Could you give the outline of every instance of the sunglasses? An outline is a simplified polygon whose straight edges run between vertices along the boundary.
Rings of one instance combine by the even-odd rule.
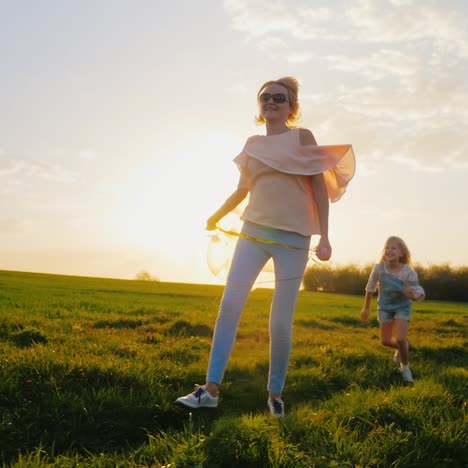
[[[262,93],[259,98],[262,103],[266,103],[271,99],[273,99],[273,102],[279,104],[283,103],[287,101],[287,98],[285,94],[281,93],[274,94],[266,93]]]

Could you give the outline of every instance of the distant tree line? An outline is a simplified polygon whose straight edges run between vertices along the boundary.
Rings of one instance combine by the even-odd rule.
[[[373,265],[369,264],[362,266],[353,264],[334,267],[324,265],[315,265],[307,269],[304,276],[303,283],[305,290],[312,291],[330,292],[346,294],[363,295],[368,278]],[[424,267],[418,264],[413,266],[419,277],[420,283],[426,291],[426,299],[448,301],[468,301],[468,266],[452,267],[446,264]]]

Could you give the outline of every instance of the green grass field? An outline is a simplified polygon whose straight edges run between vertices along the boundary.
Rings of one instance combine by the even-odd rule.
[[[270,418],[266,409],[268,360],[268,313],[272,290],[258,289],[251,294],[240,324],[237,342],[226,374],[219,409],[189,413],[173,404],[175,398],[192,390],[194,383],[203,383],[213,329],[222,287],[103,279],[0,271],[0,458],[4,466],[189,467],[467,467],[467,342],[468,304],[440,302],[415,303],[409,337],[415,349],[410,358],[416,385],[403,386],[390,350],[380,345],[376,315],[368,324],[358,320],[363,297],[301,292],[295,317],[293,350],[284,397],[288,414],[282,421]]]

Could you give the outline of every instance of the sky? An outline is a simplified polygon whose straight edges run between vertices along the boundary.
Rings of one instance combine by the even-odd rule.
[[[168,2],[156,0],[0,0],[0,269],[130,279],[143,269],[163,281],[219,284],[223,279],[212,274],[206,261],[211,239],[204,229],[205,221],[237,186],[238,171],[232,161],[251,134],[264,134],[264,127],[255,125],[256,93],[265,81],[291,75],[300,79],[301,127],[310,128],[319,144],[352,144],[356,157],[356,173],[342,199],[330,208],[330,238],[333,248],[332,265],[367,264],[378,260],[386,237],[397,234],[407,242],[415,262],[426,265],[447,263],[454,267],[468,264],[467,234],[468,159],[468,3],[461,0],[175,0]]]

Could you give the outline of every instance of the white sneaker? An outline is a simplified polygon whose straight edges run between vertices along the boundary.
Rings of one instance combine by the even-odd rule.
[[[195,385],[196,390],[193,392],[184,396],[177,398],[176,403],[181,405],[187,407],[195,409],[204,407],[209,408],[215,408],[218,406],[219,396],[214,397],[207,391],[205,385]]]
[[[393,356],[393,361],[398,365],[399,365],[401,361],[399,352],[400,351],[396,350]]]
[[[402,375],[404,381],[409,383],[413,383],[413,379],[411,371],[408,367],[404,367],[406,368],[400,368],[400,371]]]
[[[271,415],[279,418],[284,417],[284,403],[281,398],[275,398],[273,399],[269,397],[268,400],[268,404],[269,410]]]

